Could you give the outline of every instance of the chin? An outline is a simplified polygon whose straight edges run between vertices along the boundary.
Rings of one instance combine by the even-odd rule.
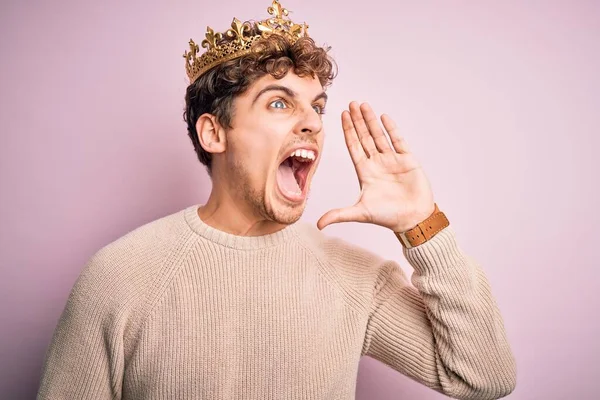
[[[306,205],[305,199],[298,201],[291,201],[280,193],[276,193],[272,197],[269,203],[270,207],[268,207],[270,216],[275,222],[287,225],[295,223],[300,219],[304,212]]]

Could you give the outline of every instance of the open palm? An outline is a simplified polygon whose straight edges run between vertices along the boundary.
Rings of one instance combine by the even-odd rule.
[[[372,223],[386,227],[398,232],[402,232],[411,228],[428,217],[434,210],[433,194],[427,177],[414,156],[409,150],[405,140],[400,136],[392,119],[384,114],[381,118],[385,131],[381,127],[371,107],[365,103],[359,106],[357,102],[351,102],[348,111],[342,112],[342,124],[345,140],[358,177],[361,192],[358,200],[353,206],[332,210],[323,215],[317,224],[320,230],[331,223],[346,222],[357,222]]]

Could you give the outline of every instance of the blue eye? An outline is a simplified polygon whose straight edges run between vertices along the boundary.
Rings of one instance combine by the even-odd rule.
[[[287,105],[281,100],[277,100],[270,103],[270,107],[282,109],[287,108]]]
[[[313,108],[317,113],[318,114],[325,114],[325,108],[322,106],[318,105],[314,105]]]

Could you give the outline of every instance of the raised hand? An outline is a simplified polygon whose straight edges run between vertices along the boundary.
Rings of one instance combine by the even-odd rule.
[[[409,149],[405,140],[399,133],[393,120],[385,114],[381,116],[384,131],[371,107],[366,102],[360,105],[356,102],[350,102],[349,111],[342,111],[342,125],[347,146],[357,174],[361,191],[358,201],[352,206],[328,211],[317,221],[317,228],[322,229],[329,224],[343,222],[356,222],[371,223],[386,227],[396,232],[403,232],[412,228],[430,216],[434,210],[434,200],[430,184],[423,170]]]

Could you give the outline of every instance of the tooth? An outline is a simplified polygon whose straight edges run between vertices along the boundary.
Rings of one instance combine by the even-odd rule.
[[[290,157],[294,157],[296,153],[296,151],[293,151],[290,156]]]
[[[301,152],[301,154],[303,158],[307,158],[307,150],[303,149]]]
[[[312,160],[314,160],[315,156],[313,151],[309,150],[308,154],[308,158]]]

